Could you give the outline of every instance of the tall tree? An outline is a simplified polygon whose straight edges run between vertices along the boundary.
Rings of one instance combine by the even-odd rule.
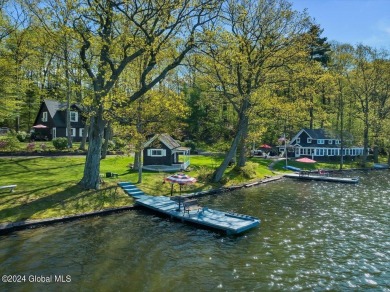
[[[188,52],[194,47],[197,36],[203,25],[215,17],[218,11],[218,1],[210,0],[158,1],[151,0],[120,1],[109,0],[105,1],[96,0],[92,1],[79,1],[81,5],[76,11],[73,28],[79,35],[82,41],[80,49],[80,56],[83,66],[91,81],[94,93],[91,102],[95,114],[91,116],[90,127],[89,146],[85,166],[84,175],[80,183],[86,188],[99,188],[99,176],[101,145],[103,130],[106,123],[104,119],[104,100],[127,65],[141,58],[147,61],[147,65],[143,70],[141,76],[141,83],[137,88],[133,88],[126,101],[127,105],[137,100],[165,78],[169,72],[179,65]],[[173,41],[176,45],[176,50],[171,50]]]
[[[360,112],[358,116],[361,120],[363,124],[363,140],[364,152],[361,163],[363,167],[366,165],[368,157],[370,132],[373,112],[372,106],[376,100],[377,92],[381,78],[382,71],[378,65],[381,64],[382,54],[377,50],[367,46],[359,45],[351,51],[352,59],[349,70],[346,71],[346,75],[349,86],[353,95],[356,99]]]
[[[296,59],[308,54],[305,50],[306,40],[304,34],[309,29],[310,19],[304,14],[293,11],[290,3],[284,0],[260,0],[256,1],[242,0],[240,1],[228,1],[224,7],[220,25],[211,29],[205,36],[205,45],[202,50],[208,57],[208,61],[202,62],[204,66],[203,71],[209,74],[211,83],[220,91],[222,96],[228,100],[237,113],[238,118],[235,135],[230,148],[224,160],[214,174],[213,181],[218,182],[238,149],[239,157],[237,166],[244,166],[245,164],[247,138],[251,112],[258,102],[257,98],[263,95],[255,93],[264,88],[266,83],[277,82],[277,72],[282,68],[286,68]]]

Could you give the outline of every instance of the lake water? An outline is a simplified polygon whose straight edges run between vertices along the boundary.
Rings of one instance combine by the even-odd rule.
[[[314,290],[353,291],[365,290],[378,291],[390,291],[390,172],[386,171],[353,173],[361,178],[358,185],[317,182],[303,182],[285,179],[280,181],[217,196],[199,199],[203,205],[222,210],[229,210],[262,218],[261,226],[240,236],[225,236],[218,233],[159,217],[152,213],[140,210],[17,232],[0,238],[0,251],[1,275],[20,275],[19,279],[22,283],[0,283],[0,291],[210,291],[286,291]],[[49,283],[36,283],[44,280]]]

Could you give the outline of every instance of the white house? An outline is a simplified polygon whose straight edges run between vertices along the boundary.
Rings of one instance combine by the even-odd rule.
[[[364,154],[364,148],[359,146],[350,146],[352,142],[350,135],[348,135],[347,143],[343,147],[343,153],[341,153],[341,141],[339,137],[335,134],[330,132],[323,129],[308,129],[304,128],[299,131],[291,140],[288,146],[290,149],[293,148],[296,157],[304,156],[313,158],[330,157],[335,157],[343,155],[344,156],[356,157]]]

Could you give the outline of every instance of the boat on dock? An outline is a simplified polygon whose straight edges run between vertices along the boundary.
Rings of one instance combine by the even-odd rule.
[[[324,181],[329,182],[348,183],[358,183],[360,178],[356,177],[351,178],[343,177],[335,177],[324,175],[317,175],[305,174],[297,173],[294,173],[290,174],[285,174],[284,177],[297,179],[302,180],[309,180]]]
[[[226,212],[210,209],[206,207],[197,206],[196,200],[182,200],[182,198],[172,197],[172,198],[164,196],[151,196],[146,194],[140,190],[134,185],[126,182],[118,183],[118,184],[124,191],[135,199],[135,204],[184,222],[191,223],[205,227],[222,231],[229,235],[234,234],[239,234],[260,225],[260,219],[247,215],[239,214],[230,212]]]

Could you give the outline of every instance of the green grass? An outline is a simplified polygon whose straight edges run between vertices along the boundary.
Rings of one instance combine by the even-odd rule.
[[[30,219],[38,219],[65,216],[133,204],[133,200],[123,192],[120,188],[116,188],[118,181],[138,182],[138,172],[130,169],[128,165],[133,162],[133,158],[125,156],[110,156],[101,162],[100,173],[113,172],[118,173],[119,178],[104,178],[105,183],[100,191],[84,190],[77,185],[83,175],[85,157],[17,158],[9,159],[0,157],[0,185],[17,184],[16,192],[0,191],[0,223],[12,222]],[[224,157],[204,156],[192,156],[190,171],[186,174],[198,178],[198,182],[192,185],[183,186],[182,192],[186,193],[220,187],[222,184],[212,184],[207,180]],[[164,182],[164,178],[171,174],[162,172],[149,172],[143,171],[143,182],[137,186],[145,192],[152,195],[170,195],[171,185]],[[228,168],[223,180],[225,185],[231,185],[251,180],[243,177],[240,172],[233,168]],[[267,175],[273,175],[268,169],[269,161],[262,159],[251,159],[257,163],[256,175],[252,180],[260,179]],[[174,194],[177,195],[179,191],[178,185],[174,185]]]

